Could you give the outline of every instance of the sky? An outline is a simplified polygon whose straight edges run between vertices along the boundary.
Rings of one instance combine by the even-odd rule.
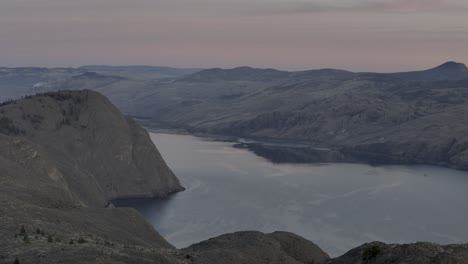
[[[468,0],[72,0],[0,0],[0,66],[30,66],[63,67],[96,64],[121,65],[151,65],[180,67],[227,68],[247,65],[255,67],[291,70],[326,68],[337,68],[358,71],[400,71],[430,68],[448,61],[468,62]]]

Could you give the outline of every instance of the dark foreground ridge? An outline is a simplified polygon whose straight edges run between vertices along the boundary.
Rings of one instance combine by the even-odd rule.
[[[251,231],[224,235],[181,249],[174,248],[149,225],[138,212],[132,209],[105,207],[110,198],[134,196],[164,196],[183,189],[177,179],[166,165],[144,129],[120,113],[106,98],[95,92],[87,90],[48,93],[8,102],[0,106],[0,202],[0,263],[216,263],[289,263],[293,264],[376,263],[415,263],[468,263],[468,245],[441,246],[427,243],[420,243],[409,245],[388,245],[380,243],[367,244],[352,250],[340,258],[332,259],[312,242],[291,233],[279,232],[268,234]]]

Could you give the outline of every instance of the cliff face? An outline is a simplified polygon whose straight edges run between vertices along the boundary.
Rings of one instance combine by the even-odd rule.
[[[178,180],[167,166],[145,130],[123,115],[105,97],[95,92],[86,90],[84,91],[66,91],[35,96],[16,101],[1,107],[0,120],[3,120],[3,132],[16,140],[22,140],[37,144],[55,163],[56,167],[55,172],[69,190],[81,205],[103,207],[111,198],[133,196],[163,196],[183,189]]]

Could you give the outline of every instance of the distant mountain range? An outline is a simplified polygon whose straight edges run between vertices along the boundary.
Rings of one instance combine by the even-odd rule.
[[[109,72],[122,73],[143,74],[149,76],[171,77],[182,76],[192,74],[203,70],[199,68],[176,68],[160,66],[117,66],[95,65],[89,65],[85,66],[80,66],[78,69],[87,71],[109,73]]]
[[[240,67],[232,69],[222,69],[218,68],[212,69],[206,69],[190,75],[181,80],[190,82],[201,81],[214,81],[218,80],[231,81],[239,80],[254,81],[275,81],[291,79],[298,80],[344,79],[360,77],[366,77],[370,76],[375,77],[390,78],[411,81],[409,80],[420,81],[451,80],[459,80],[468,78],[468,69],[463,63],[448,62],[436,67],[428,70],[408,72],[392,73],[357,73],[343,70],[331,69],[323,69],[291,72],[272,69],[259,69],[248,67]]]

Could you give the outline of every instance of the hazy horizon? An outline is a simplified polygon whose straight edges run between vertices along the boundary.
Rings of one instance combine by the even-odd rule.
[[[27,68],[31,67],[36,68],[51,68],[49,69],[58,68],[70,68],[91,67],[95,66],[112,67],[163,67],[179,69],[197,69],[201,70],[208,69],[214,69],[218,68],[225,69],[232,69],[242,67],[248,67],[262,69],[271,69],[283,71],[299,71],[316,70],[329,69],[344,70],[352,72],[366,72],[389,73],[395,73],[399,71],[373,71],[369,70],[357,71],[353,71],[348,69],[340,68],[329,68],[319,67],[315,68],[293,69],[287,69],[268,67],[255,67],[248,65],[243,65],[228,67],[215,67],[217,66],[203,68],[193,67],[176,66],[160,65],[139,65],[135,64],[131,65],[120,65],[98,64],[85,64],[87,65],[69,66],[55,66],[51,67],[36,65],[38,66],[29,66],[25,65],[21,66],[16,66],[0,65],[0,68]],[[442,65],[449,62],[453,62],[465,64],[464,62],[451,60],[443,62],[437,64],[426,68],[413,69],[409,69],[406,71],[419,71],[428,70]]]
[[[72,2],[53,0],[22,0],[14,1],[0,0],[0,64],[9,67],[31,66],[54,67],[75,67],[83,65],[150,65],[197,68],[231,68],[241,66],[295,70],[334,68],[357,71],[391,72],[428,69],[447,61],[468,62],[468,2],[460,0],[358,0],[354,1],[338,0],[236,0],[153,0],[83,0]]]

